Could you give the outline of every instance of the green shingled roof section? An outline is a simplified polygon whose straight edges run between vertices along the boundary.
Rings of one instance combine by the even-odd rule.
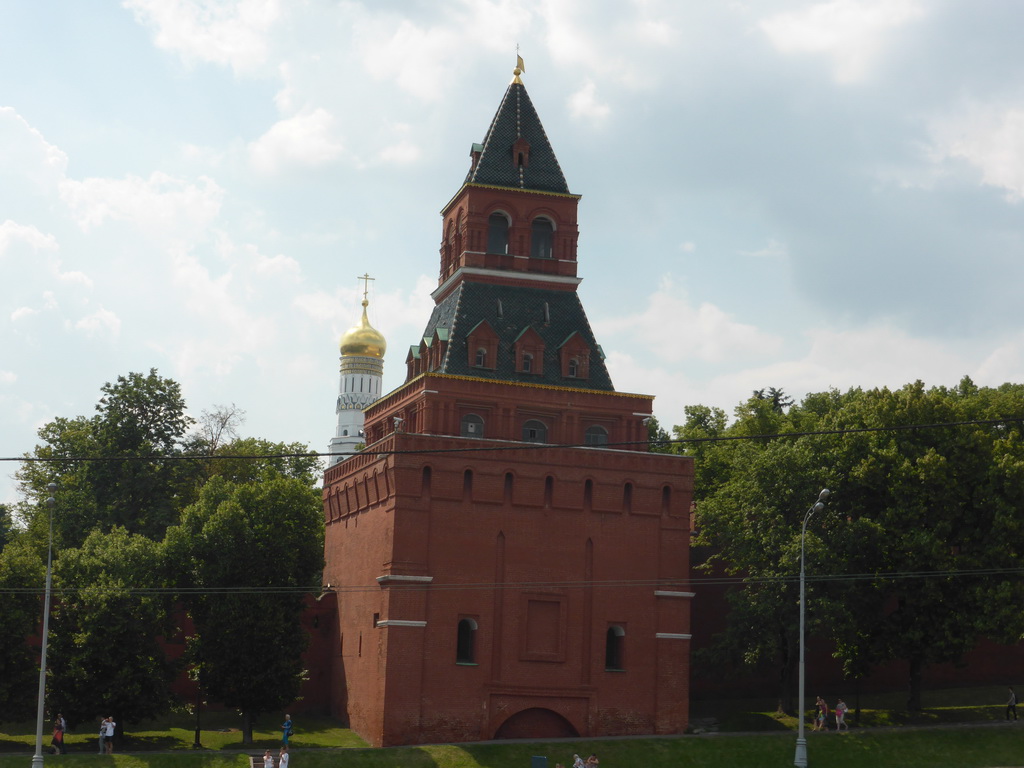
[[[466,177],[465,183],[471,183],[569,194],[569,188],[539,117],[522,83],[511,83],[508,88],[488,130],[478,162]],[[513,145],[521,137],[530,144],[528,164],[520,170],[513,161]]]
[[[426,329],[446,328],[450,333],[447,351],[439,372],[454,375],[607,391],[615,390],[579,298],[576,292],[465,282],[434,308]],[[499,336],[498,354],[495,370],[479,368],[470,365],[467,343],[468,334],[485,319]],[[524,329],[531,326],[545,343],[543,374],[516,373],[513,345]],[[576,330],[591,349],[588,379],[562,378],[559,345]],[[544,324],[544,302],[549,306],[550,323]],[[503,309],[502,316],[498,318],[497,303],[500,299]]]

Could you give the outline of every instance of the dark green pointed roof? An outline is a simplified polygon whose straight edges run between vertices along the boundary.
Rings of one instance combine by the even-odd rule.
[[[536,111],[522,83],[513,82],[508,88],[484,139],[479,159],[466,177],[465,183],[497,186],[569,194],[567,183]],[[529,144],[528,162],[519,168],[514,161],[513,146],[521,138]],[[473,145],[474,152],[481,145]]]
[[[448,334],[447,352],[437,372],[499,380],[607,391],[614,391],[601,348],[597,343],[577,292],[501,285],[466,281],[459,286],[435,307],[423,334],[424,338],[432,337],[435,331]],[[494,369],[480,368],[470,364],[467,342],[469,334],[485,320],[498,336],[498,353]],[[543,372],[539,374],[516,372],[513,345],[527,328],[532,328],[544,342]],[[586,379],[562,378],[559,354],[563,343],[576,332],[590,349],[589,373]],[[414,358],[419,351],[414,347]]]

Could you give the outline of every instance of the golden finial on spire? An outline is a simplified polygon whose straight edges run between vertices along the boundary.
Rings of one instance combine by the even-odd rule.
[[[513,80],[513,84],[523,84],[519,76],[525,71],[525,67],[523,59],[519,54],[519,46],[518,43],[516,47],[517,53],[517,64],[513,71],[514,76]]]

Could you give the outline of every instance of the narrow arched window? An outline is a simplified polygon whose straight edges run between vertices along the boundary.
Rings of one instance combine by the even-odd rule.
[[[580,366],[578,358],[573,357],[569,360],[567,368],[567,372],[568,376],[574,378],[579,376],[579,368]]]
[[[590,479],[586,479],[584,484],[583,503],[584,511],[591,512],[593,500],[593,481]]]
[[[508,472],[505,474],[504,485],[504,500],[508,503],[512,503],[514,478],[512,472]]]
[[[585,436],[585,445],[604,445],[608,443],[608,433],[606,429],[599,425],[592,425],[586,429]]]
[[[431,486],[432,474],[430,466],[424,466],[422,470],[421,483],[421,495],[428,496],[431,490]]]
[[[663,486],[662,493],[661,508],[662,514],[668,514],[670,509],[671,501],[671,487],[667,485]]]
[[[633,485],[631,482],[626,482],[623,489],[623,511],[628,513],[632,511]]]
[[[522,356],[522,364],[521,368],[523,373],[531,373],[533,365],[533,355],[529,353],[524,353]]]
[[[459,621],[457,629],[457,649],[456,661],[460,664],[475,664],[475,638],[478,626],[476,621],[471,618],[464,618]]]
[[[544,495],[544,505],[545,509],[550,509],[553,501],[553,483],[554,481],[552,475],[545,476]]]
[[[624,671],[624,638],[625,632],[622,626],[614,625],[609,627],[606,633],[606,652],[605,665],[606,671]]]
[[[506,254],[508,250],[508,233],[509,223],[506,217],[501,213],[496,212],[491,214],[488,219],[487,253]]]
[[[484,421],[478,414],[467,414],[462,417],[460,434],[464,437],[482,438],[484,435]]]
[[[487,352],[486,348],[481,347],[477,349],[475,356],[475,365],[478,367],[486,367],[487,363]]]
[[[547,437],[547,427],[542,421],[531,419],[524,422],[523,429],[523,441],[541,443],[546,441]]]
[[[464,477],[463,498],[466,500],[472,500],[473,478],[473,473],[471,469],[466,469],[464,473]]]
[[[553,252],[553,236],[554,228],[552,222],[548,219],[542,217],[538,217],[532,221],[531,246],[531,257],[547,259],[552,258]]]

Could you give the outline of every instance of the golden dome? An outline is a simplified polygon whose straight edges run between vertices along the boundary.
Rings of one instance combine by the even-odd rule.
[[[386,351],[386,341],[382,334],[371,326],[368,320],[366,308],[369,302],[364,298],[362,303],[363,309],[360,323],[354,326],[343,335],[340,342],[340,349],[342,356],[361,356],[383,358]]]

